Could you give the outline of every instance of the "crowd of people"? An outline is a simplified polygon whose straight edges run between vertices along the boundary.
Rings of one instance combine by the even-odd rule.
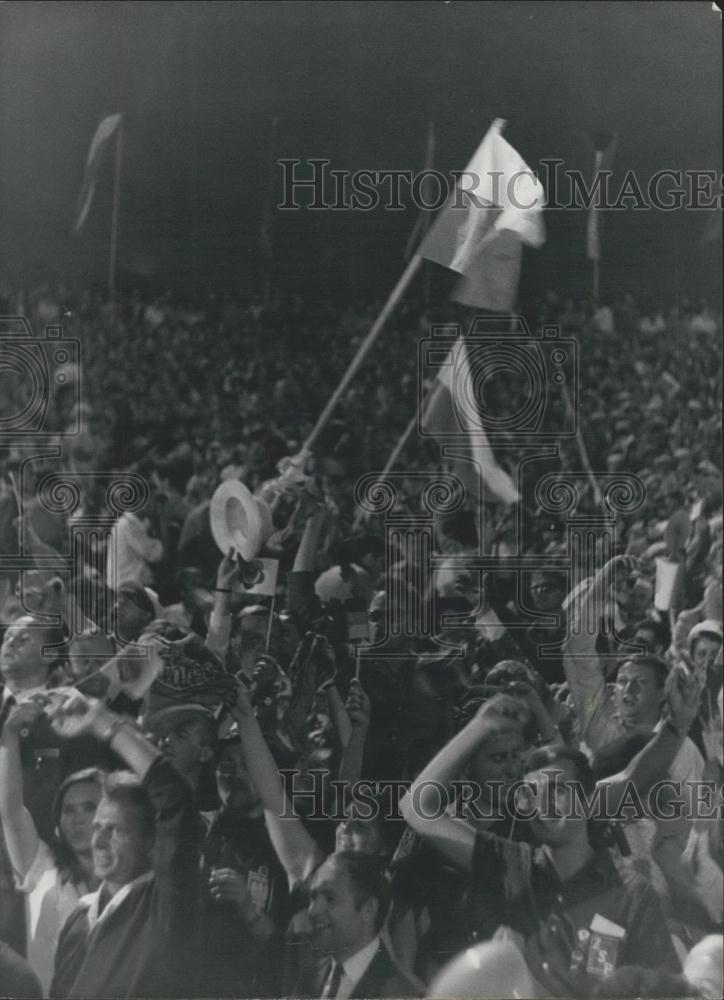
[[[374,317],[379,303],[310,304],[280,297],[268,303],[130,295],[112,306],[93,296],[45,288],[21,298],[3,289],[3,313],[29,316],[36,334],[55,324],[80,345],[74,371],[50,394],[41,432],[3,440],[0,492],[0,943],[0,995],[59,997],[368,997],[477,996],[721,997],[724,888],[722,837],[721,323],[704,304],[640,312],[630,294],[594,310],[551,293],[524,311],[531,332],[553,323],[578,344],[578,439],[565,435],[521,476],[519,505],[474,502],[434,515],[432,568],[386,533],[385,517],[359,511],[354,488],[361,476],[381,469],[435,375],[420,370],[417,343],[437,323],[468,323],[456,306],[403,302],[310,453],[301,447]],[[582,440],[588,464],[573,514],[600,514],[595,478],[633,473],[644,488],[639,503],[601,524],[591,560],[569,559],[568,517],[540,507],[535,488],[543,475],[581,472]],[[446,467],[437,442],[413,434],[398,458],[397,514],[421,514],[423,478]],[[237,542],[221,548],[213,498],[221,483],[245,485],[270,524],[251,552],[251,523],[231,524]],[[553,386],[537,431],[496,444],[498,463],[510,470],[543,429],[549,443],[568,416]],[[3,428],[24,408],[28,385],[10,367],[3,397]],[[498,413],[518,412],[523,385],[497,383],[487,401]],[[108,486],[113,479],[135,483],[126,510],[113,506]],[[54,479],[76,484],[62,496],[46,486]],[[529,572],[514,568],[519,556],[538,558]],[[674,565],[676,583],[666,591],[662,568]],[[491,553],[501,557],[493,570],[480,567]]]

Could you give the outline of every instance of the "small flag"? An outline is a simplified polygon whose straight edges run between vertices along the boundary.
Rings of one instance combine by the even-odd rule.
[[[599,174],[604,168],[610,170],[617,141],[616,136],[609,132],[595,132],[592,136],[595,152],[592,192]],[[596,199],[594,198],[588,211],[586,237],[587,259],[594,261],[600,260],[600,225],[599,214],[601,210],[595,203]]]
[[[468,439],[468,443],[454,446],[461,455],[454,460],[454,469],[471,495],[479,501],[491,500],[509,504],[517,502],[520,496],[510,476],[498,464],[488,440],[479,414],[471,409],[471,372],[468,353],[464,339],[460,338],[454,346],[446,363],[440,366],[435,385],[422,419],[424,426],[433,434],[439,434],[443,439],[452,434],[461,435],[461,421]],[[484,491],[481,491],[480,472]],[[469,462],[463,455],[473,460]]]
[[[233,587],[234,593],[275,597],[279,565],[279,560],[267,558],[253,560],[247,564],[248,572],[245,578],[234,582]]]
[[[90,210],[94,196],[98,171],[110,145],[110,141],[122,122],[122,114],[114,114],[102,119],[92,139],[87,156],[83,181],[77,207],[73,233],[78,234],[82,230]]]
[[[523,243],[537,248],[545,242],[545,230],[542,215],[545,199],[543,187],[517,151],[500,135],[505,121],[496,118],[420,248],[419,255],[460,273],[462,278],[451,297],[462,303],[499,312],[509,311],[514,306],[520,272]]]

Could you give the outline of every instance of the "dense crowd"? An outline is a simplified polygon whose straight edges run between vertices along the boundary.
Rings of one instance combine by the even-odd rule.
[[[448,304],[402,303],[309,454],[301,447],[378,311],[379,303],[310,303],[279,297],[268,303],[131,294],[112,306],[91,295],[44,288],[22,297],[3,289],[3,314],[27,314],[36,333],[53,324],[81,345],[75,369],[50,393],[41,436],[4,436],[0,496],[1,703],[0,720],[0,995],[61,997],[722,996],[722,841],[721,322],[704,303],[640,311],[630,294],[596,309],[550,293],[523,311],[533,337],[548,323],[579,345],[574,395],[581,438],[554,435],[571,417],[551,380],[538,428],[496,443],[497,461],[507,470],[545,431],[548,451],[522,469],[520,504],[467,503],[434,518],[434,572],[414,549],[388,537],[383,515],[359,515],[354,484],[382,467],[435,376],[419,369],[418,343],[436,323],[466,326],[470,317]],[[590,560],[574,563],[567,548],[569,519],[601,513],[593,482],[632,473],[644,487],[640,502],[601,526]],[[422,513],[421,476],[446,468],[438,442],[412,434],[399,456],[397,514]],[[247,521],[227,526],[234,543],[220,547],[216,490],[246,485],[269,524],[262,535]],[[590,466],[572,511],[541,509],[536,487],[543,476],[582,472],[581,440]],[[2,429],[24,410],[29,386],[11,365],[3,369]],[[493,379],[486,405],[499,414],[519,412],[526,384]],[[110,477],[133,479],[136,502],[125,513],[111,503]],[[77,484],[72,504],[46,486],[54,478]],[[539,558],[528,572],[514,569],[520,555]],[[484,572],[480,555],[503,558]]]

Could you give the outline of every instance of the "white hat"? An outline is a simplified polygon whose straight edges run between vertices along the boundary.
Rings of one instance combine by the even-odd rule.
[[[260,551],[273,532],[272,516],[267,503],[255,496],[238,480],[227,480],[219,485],[212,497],[210,508],[210,521],[213,537],[221,551],[227,553],[233,546],[247,562],[254,559]]]
[[[709,935],[704,938],[693,947],[686,958],[683,969],[685,976],[696,988],[700,995],[708,1000],[722,997],[724,982],[722,961],[724,940],[721,935]]]
[[[488,1000],[499,998],[534,998],[541,995],[540,989],[531,975],[523,955],[512,940],[499,939],[485,942],[468,949],[455,957],[435,976],[426,993],[428,998],[461,998],[484,997]]]
[[[723,638],[723,632],[722,623],[714,619],[707,619],[696,624],[689,633],[688,638],[689,648],[691,649],[695,640],[702,635],[711,635],[716,636],[721,642]]]

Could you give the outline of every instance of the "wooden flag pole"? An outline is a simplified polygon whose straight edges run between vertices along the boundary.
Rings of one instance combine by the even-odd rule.
[[[389,456],[385,466],[378,478],[377,482],[381,482],[392,469],[417,423],[419,410],[420,409],[416,409],[405,430],[393,449]],[[369,520],[370,515],[369,511],[360,508],[353,523],[352,530],[356,531],[361,525]]]
[[[119,223],[120,181],[121,173],[122,151],[123,118],[118,125],[116,147],[111,226],[108,283],[109,298],[112,305],[115,301],[117,259]]]
[[[303,453],[310,451],[367,355],[384,327],[387,320],[392,313],[420,267],[423,259],[416,253],[410,260],[373,325],[370,331],[358,350],[334,393],[324,408],[301,450]]]

